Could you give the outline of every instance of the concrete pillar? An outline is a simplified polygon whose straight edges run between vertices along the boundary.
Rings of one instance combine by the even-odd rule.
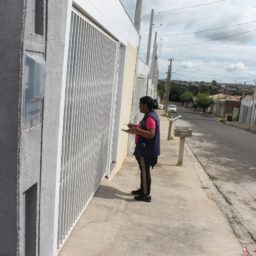
[[[180,137],[180,141],[179,152],[178,162],[177,165],[180,166],[183,164],[184,147],[185,143],[185,137]]]
[[[19,220],[18,213],[18,200],[17,193],[18,189],[19,167],[19,139],[20,125],[19,121],[20,117],[20,94],[22,67],[21,63],[22,59],[21,52],[23,48],[23,29],[24,1],[9,0],[7,1],[0,1],[0,36],[1,40],[0,49],[0,54],[1,58],[0,65],[0,149],[0,203],[1,207],[0,214],[0,255],[11,256],[15,256],[18,249],[18,224]]]
[[[168,140],[172,139],[172,135],[173,125],[173,121],[169,121],[168,135],[167,140]]]
[[[72,0],[61,1],[51,0],[45,1],[25,0],[9,0],[0,2],[0,36],[1,40],[0,49],[0,120],[0,171],[1,175],[0,182],[0,255],[7,256],[52,256],[57,254],[56,241],[57,232],[56,227],[57,219],[56,210],[58,194],[56,188],[58,183],[57,168],[58,142],[61,96],[65,84],[63,78],[67,75],[63,72],[65,47],[68,46],[67,42],[66,33],[70,26],[67,22],[71,12]],[[41,102],[45,102],[44,113],[41,124],[30,129],[24,126],[24,114],[25,110],[27,82],[32,76],[28,71],[27,55],[37,60],[42,59],[45,64],[46,72],[45,95]],[[33,93],[39,81],[34,79],[34,86]]]

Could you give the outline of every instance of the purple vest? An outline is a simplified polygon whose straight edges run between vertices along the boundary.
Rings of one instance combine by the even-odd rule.
[[[148,130],[146,128],[146,120],[149,116],[155,120],[156,124],[155,136],[151,139],[147,139],[140,136],[138,141],[136,145],[134,154],[137,158],[138,157],[142,156],[146,158],[154,158],[160,155],[160,121],[158,116],[155,111],[152,110],[144,115],[144,117],[140,123],[140,128],[144,130]]]

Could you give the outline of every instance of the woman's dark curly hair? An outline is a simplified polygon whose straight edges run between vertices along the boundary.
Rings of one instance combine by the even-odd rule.
[[[143,96],[145,97],[140,98],[140,103],[144,105],[147,105],[149,109],[150,110],[157,109],[158,107],[157,101],[148,96]]]

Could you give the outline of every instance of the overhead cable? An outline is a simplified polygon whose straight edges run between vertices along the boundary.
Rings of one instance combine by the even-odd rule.
[[[185,46],[197,45],[206,43],[214,41],[216,41],[229,38],[235,37],[237,36],[246,34],[251,33],[256,31],[256,29],[248,31],[247,31],[231,35],[227,36],[220,37],[205,41],[199,42],[189,43],[185,44],[175,45],[168,47],[162,47],[165,48],[173,48]]]
[[[166,10],[156,11],[157,12],[163,13],[164,12],[175,12],[181,10],[195,8],[199,7],[204,6],[210,5],[218,3],[225,2],[225,0],[220,0],[218,1],[217,1],[205,3],[194,5],[181,7],[181,8],[170,9]]]
[[[235,27],[249,24],[254,23],[256,22],[256,20],[252,20],[254,21],[250,21],[242,23],[235,24],[219,27],[212,28],[210,29],[200,30],[192,32],[176,33],[170,34],[166,34],[162,36],[168,36],[183,35],[193,34],[198,33],[202,33],[215,30],[219,30],[230,27]]]

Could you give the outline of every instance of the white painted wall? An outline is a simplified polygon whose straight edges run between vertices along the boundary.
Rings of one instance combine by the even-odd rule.
[[[139,36],[133,24],[119,0],[74,0],[73,3],[83,10],[86,13],[94,19],[102,26],[121,42],[126,45],[128,41],[132,46],[136,48],[139,42]]]
[[[247,107],[252,107],[253,103],[253,97],[249,97],[251,98],[246,98],[242,99],[241,105],[243,105]]]
[[[149,67],[140,59],[138,59],[138,68],[137,73],[138,71],[138,77],[147,78],[149,73]]]

